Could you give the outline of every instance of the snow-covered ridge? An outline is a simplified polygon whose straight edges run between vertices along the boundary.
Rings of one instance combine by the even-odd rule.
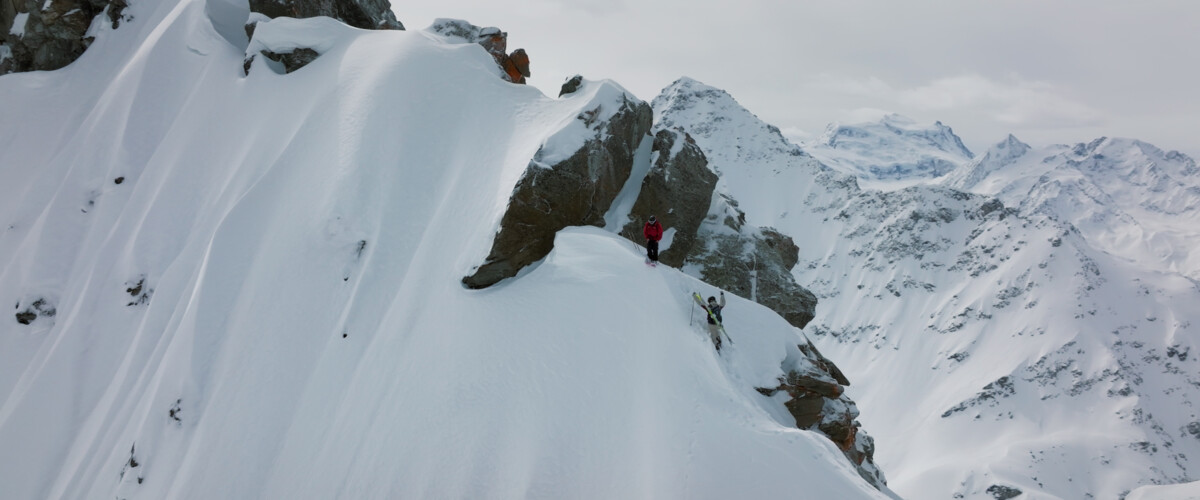
[[[824,498],[888,498],[862,480],[833,444],[819,434],[789,428],[779,399],[765,399],[754,388],[775,384],[803,338],[776,314],[731,296],[725,319],[737,346],[718,358],[691,312],[690,291],[716,292],[668,268],[646,268],[632,244],[597,229],[563,231],[552,254],[521,278],[483,291],[465,290],[458,279],[486,252],[513,185],[539,149],[591,101],[588,94],[557,100],[495,78],[494,61],[477,47],[444,43],[419,33],[340,30],[311,64],[291,74],[242,70],[243,52],[213,30],[201,2],[133,2],[126,29],[102,32],[84,57],[63,71],[0,77],[0,298],[36,314],[25,323],[0,317],[0,483],[13,498],[563,498],[778,498],[801,494]],[[263,29],[276,48],[289,37]]]

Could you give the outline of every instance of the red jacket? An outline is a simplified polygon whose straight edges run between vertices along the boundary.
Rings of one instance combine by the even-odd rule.
[[[646,239],[657,241],[661,240],[663,233],[662,225],[657,221],[652,223],[648,222],[644,225],[643,233]]]

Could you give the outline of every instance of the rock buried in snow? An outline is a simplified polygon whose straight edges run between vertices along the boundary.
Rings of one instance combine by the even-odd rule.
[[[309,48],[297,48],[290,52],[282,53],[267,51],[261,52],[267,58],[282,64],[286,73],[291,73],[305,66],[318,58],[320,54],[316,50]]]
[[[21,324],[28,325],[32,323],[40,317],[52,318],[56,316],[57,311],[53,303],[42,297],[38,297],[31,302],[25,309],[15,314],[16,321]],[[17,309],[21,309],[21,304],[17,303]]]

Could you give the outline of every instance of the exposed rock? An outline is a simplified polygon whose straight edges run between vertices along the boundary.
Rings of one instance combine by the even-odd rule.
[[[518,271],[548,254],[553,247],[554,233],[568,226],[585,225],[603,226],[604,215],[630,175],[635,151],[651,127],[652,113],[648,104],[631,99],[627,94],[622,94],[620,103],[603,103],[599,106],[619,106],[608,120],[599,120],[600,107],[581,114],[577,119],[595,134],[572,155],[546,168],[546,150],[539,150],[514,189],[491,250],[484,263],[462,281],[469,288],[483,288],[516,275]]]
[[[631,240],[642,242],[642,217],[654,214],[665,228],[674,228],[676,232],[669,247],[661,252],[659,258],[661,262],[674,267],[681,267],[697,242],[697,233],[706,216],[718,177],[708,168],[705,156],[686,133],[672,130],[661,130],[656,133],[652,148],[655,161],[644,179],[637,199],[631,212],[637,216],[623,228],[622,234]]]
[[[524,49],[517,49],[511,53],[507,53],[507,33],[495,27],[487,27],[481,28],[466,21],[454,19],[438,19],[426,30],[447,38],[456,40],[466,43],[478,43],[491,55],[503,72],[503,78],[507,81],[519,84],[526,84],[525,79],[531,76],[529,68],[530,60]]]
[[[512,52],[509,56],[505,65],[506,72],[515,83],[525,83],[525,79],[531,76],[529,68],[530,61],[525,49],[519,48]]]
[[[95,17],[106,11],[113,28],[117,28],[123,18],[122,14],[127,4],[126,0],[0,0],[0,44],[8,48],[0,51],[0,73],[59,69],[76,60],[94,40],[86,35]]]
[[[518,49],[510,54],[506,53],[507,41],[507,33],[493,27],[480,29],[477,41],[494,59],[503,70],[505,79],[513,83],[524,84],[526,77],[530,76],[529,69],[529,58],[523,49]]]
[[[560,90],[559,97],[573,93],[578,90],[582,82],[583,77],[580,75],[575,75],[563,84]]]
[[[779,386],[772,388],[758,388],[759,392],[769,397],[782,391],[790,397],[783,404],[795,420],[797,428],[818,431],[827,436],[846,456],[864,479],[881,489],[886,488],[886,479],[873,461],[874,443],[870,436],[859,430],[861,425],[857,420],[859,413],[854,402],[844,395],[844,386],[849,384],[842,372],[829,360],[822,355],[810,341],[797,346],[798,354],[784,362],[785,376],[779,379]]]
[[[135,283],[133,280],[126,282],[126,293],[130,294],[131,300],[125,305],[130,306],[148,304],[153,294],[154,290],[146,285],[146,277],[143,275],[137,278]]]
[[[1004,376],[984,386],[982,390],[973,397],[958,404],[944,412],[940,417],[947,418],[957,413],[962,412],[970,408],[981,406],[993,407],[997,405],[1000,400],[1015,395],[1016,392],[1012,377],[1008,376]]]
[[[31,311],[27,310],[15,314],[15,317],[18,323],[25,325],[31,324],[37,318],[37,314]]]
[[[1006,500],[1020,496],[1023,492],[1018,488],[1001,485],[992,485],[987,488],[986,492],[991,495],[997,500]]]
[[[249,0],[250,11],[263,14],[271,18],[281,17],[304,18],[325,16],[340,20],[346,24],[357,28],[373,30],[378,29],[404,30],[404,26],[397,20],[391,9],[389,0]]]

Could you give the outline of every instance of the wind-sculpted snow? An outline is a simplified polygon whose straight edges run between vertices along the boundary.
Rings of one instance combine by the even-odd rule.
[[[665,90],[655,102],[656,114],[692,135],[720,176],[719,186],[738,199],[751,224],[769,225],[794,238],[801,251],[794,275],[819,297],[817,315],[805,332],[856,381],[848,390],[862,409],[862,421],[877,439],[877,459],[897,493],[910,498],[1118,498],[1140,485],[1188,481],[1198,474],[1194,459],[1200,454],[1200,416],[1192,404],[1200,395],[1200,365],[1194,353],[1200,317],[1200,285],[1176,273],[1152,270],[1111,253],[1093,240],[1093,233],[1052,210],[1029,210],[1018,201],[1026,198],[1039,207],[1050,198],[1018,189],[1002,199],[924,184],[886,192],[859,189],[856,181],[789,150],[784,140],[723,92],[684,80]],[[1190,189],[1175,175],[1195,168],[1180,156],[1137,146],[1156,165],[1097,162],[1095,155],[1117,155],[1102,142],[1070,153],[1083,172],[1116,168],[1106,179],[1121,179],[1130,202],[1144,188],[1144,205],[1160,207],[1161,221],[1182,226]],[[992,167],[1013,157],[1031,158],[1015,140],[982,156]]]
[[[560,232],[554,251],[520,278],[483,291],[466,290],[458,280],[487,253],[513,188],[541,146],[578,114],[587,97],[557,100],[495,77],[495,62],[479,45],[449,44],[422,32],[344,30],[328,40],[320,57],[293,74],[242,70],[242,51],[212,29],[203,2],[132,2],[127,13],[137,21],[100,34],[87,56],[61,71],[0,76],[0,297],[17,306],[0,319],[0,480],[5,498],[844,498],[888,498],[861,478],[836,445],[817,433],[796,429],[782,403],[756,391],[779,383],[786,366],[801,366],[803,337],[776,313],[732,296],[724,317],[735,346],[716,356],[691,305],[690,291],[716,291],[670,268],[646,268],[633,244],[595,228]]]

